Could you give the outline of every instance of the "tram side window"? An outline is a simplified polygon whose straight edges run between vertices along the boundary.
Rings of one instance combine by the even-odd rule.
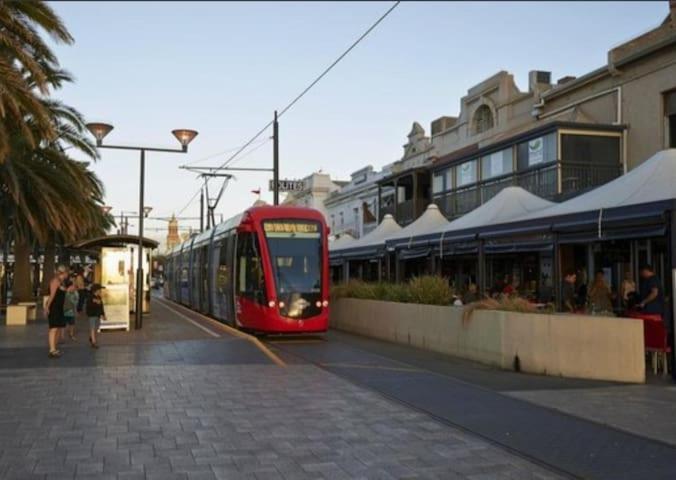
[[[259,253],[260,251],[257,239],[252,233],[243,233],[238,236],[237,253],[238,261],[237,290],[238,294],[242,296],[256,301],[261,304],[265,304],[265,288],[263,276],[263,272]]]
[[[228,248],[229,238],[225,238],[220,242],[219,253],[219,265],[217,270],[216,283],[217,291],[222,294],[226,292],[230,274],[228,262],[229,255],[230,253]]]

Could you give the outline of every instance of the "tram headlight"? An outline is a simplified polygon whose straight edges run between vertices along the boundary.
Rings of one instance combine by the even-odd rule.
[[[322,304],[322,302],[318,300],[317,302],[316,300],[316,304],[315,304],[317,308],[321,308]]]
[[[326,308],[329,306],[329,302],[328,300],[324,300],[322,303],[322,305],[325,309]]]
[[[268,303],[268,305],[270,308],[274,308],[276,303],[275,302],[274,300],[270,300]],[[281,307],[281,303],[280,301],[280,305]]]
[[[281,309],[285,307],[285,303],[281,301],[279,303],[279,308]]]

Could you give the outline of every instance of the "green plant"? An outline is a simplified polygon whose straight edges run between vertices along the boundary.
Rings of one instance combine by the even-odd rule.
[[[475,310],[490,310],[505,311],[525,313],[537,313],[538,311],[537,307],[532,303],[525,299],[517,296],[502,296],[498,298],[486,298],[469,304],[464,307],[463,316],[463,323],[467,324],[470,322],[472,314]]]
[[[443,277],[433,276],[427,276],[413,277],[408,283],[407,287],[409,298],[408,302],[415,303],[437,305],[448,305],[452,303],[453,299],[453,291],[447,279]]]
[[[366,282],[359,280],[352,280],[345,284],[334,285],[331,290],[331,298],[335,300],[342,298],[353,298],[377,300],[404,303],[414,303],[438,305],[448,305],[452,302],[453,292],[446,278],[432,276],[415,277],[406,283],[399,284],[384,282]]]

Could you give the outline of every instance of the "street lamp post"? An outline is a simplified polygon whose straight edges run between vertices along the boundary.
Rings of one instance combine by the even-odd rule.
[[[103,148],[123,150],[131,150],[140,152],[140,175],[138,219],[139,223],[138,238],[138,260],[136,282],[135,315],[135,329],[141,329],[143,321],[142,317],[143,299],[143,281],[144,277],[143,270],[143,240],[144,218],[149,212],[144,204],[145,168],[145,155],[146,151],[171,153],[187,153],[189,144],[198,134],[196,130],[182,129],[176,129],[171,132],[181,144],[181,149],[173,149],[149,147],[118,145],[105,145],[102,143],[105,136],[109,134],[113,129],[113,125],[102,123],[88,123],[87,127],[96,139],[96,144],[98,148]]]

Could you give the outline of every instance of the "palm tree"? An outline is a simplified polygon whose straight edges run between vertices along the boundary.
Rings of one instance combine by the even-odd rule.
[[[74,109],[54,100],[41,100],[51,118],[57,137],[51,141],[43,140],[36,148],[16,129],[10,145],[10,154],[4,164],[0,164],[0,184],[5,192],[0,198],[0,225],[8,225],[11,221],[15,256],[14,299],[22,301],[32,299],[32,292],[30,278],[30,255],[34,245],[51,247],[57,242],[67,243],[90,235],[102,233],[113,224],[112,217],[103,214],[101,209],[104,191],[102,183],[88,167],[88,163],[74,160],[67,154],[67,148],[73,148],[93,161],[97,159],[97,151],[89,139],[82,116]],[[27,124],[32,129],[36,129],[31,119]]]
[[[56,133],[48,111],[41,99],[49,94],[51,89],[58,87],[64,79],[59,74],[60,70],[57,58],[39,34],[38,29],[44,30],[54,41],[68,44],[72,43],[73,39],[64,24],[48,4],[42,1],[2,0],[0,4],[0,163],[4,162],[9,150],[10,138],[17,127],[28,144],[34,147],[42,139],[55,137]],[[24,124],[27,117],[32,119],[35,128],[30,128]]]

